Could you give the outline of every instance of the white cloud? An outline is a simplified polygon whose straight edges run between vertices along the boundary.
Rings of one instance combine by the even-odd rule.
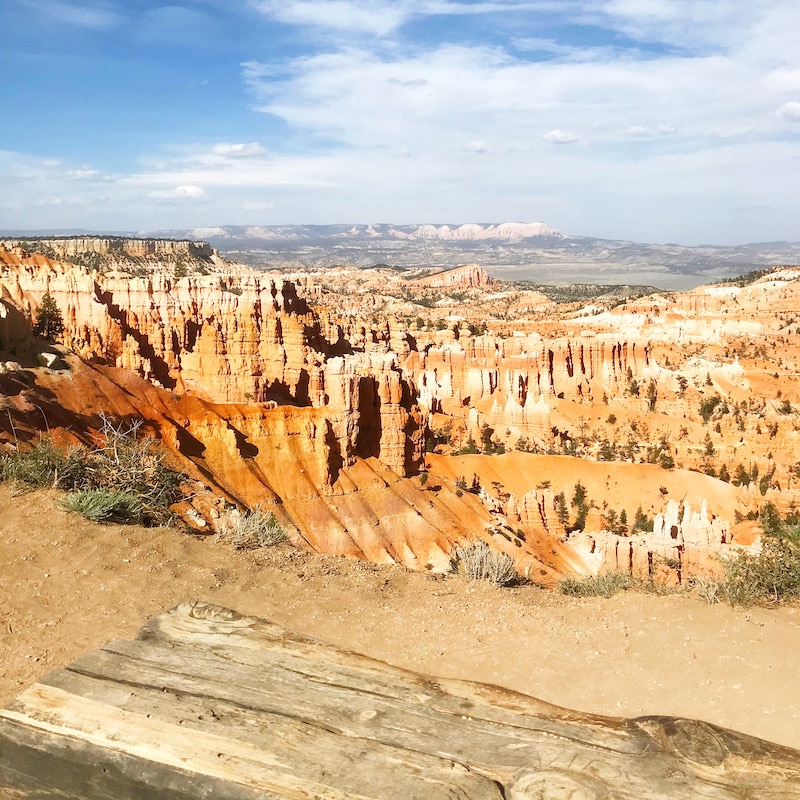
[[[407,11],[402,3],[389,5],[384,3],[360,2],[356,0],[295,0],[289,3],[282,0],[262,0],[253,4],[263,13],[284,23],[370,33],[380,36],[386,35],[395,29],[407,19]]]
[[[800,9],[794,13],[797,26],[787,25],[783,0],[771,0],[743,21],[729,1],[704,9],[690,8],[692,3],[618,1],[602,4],[584,3],[585,19],[667,44],[659,49],[592,48],[584,59],[572,47],[545,39],[522,41],[553,56],[543,61],[528,60],[500,47],[441,45],[425,50],[394,47],[377,52],[360,46],[311,55],[274,65],[249,61],[242,73],[264,112],[277,116],[292,128],[295,138],[339,143],[313,162],[329,184],[347,187],[347,196],[365,212],[348,214],[347,219],[363,219],[377,209],[364,176],[378,175],[395,208],[403,208],[403,197],[425,219],[421,204],[411,197],[412,189],[435,210],[435,200],[463,209],[463,214],[434,212],[430,218],[469,219],[468,210],[495,203],[510,211],[490,214],[478,210],[473,218],[544,218],[567,230],[580,230],[581,214],[610,214],[614,204],[606,202],[610,185],[618,198],[614,227],[643,216],[640,173],[649,175],[652,232],[661,226],[664,239],[681,239],[679,230],[717,209],[747,206],[743,196],[750,192],[766,201],[769,185],[786,185],[786,150],[776,144],[782,120],[774,114],[797,78],[790,53],[800,21]],[[684,185],[705,199],[675,214]],[[719,26],[712,34],[688,30],[712,19]],[[798,201],[787,191],[784,205],[800,212]],[[691,158],[692,170],[677,169]],[[744,183],[731,187],[731,175]],[[399,218],[384,210],[382,218]],[[737,239],[742,229],[730,230]]]
[[[164,199],[169,200],[183,199],[184,200],[198,200],[205,197],[205,191],[199,186],[188,184],[190,185],[181,185],[169,190],[154,190],[148,193],[147,197],[160,200]]]
[[[251,4],[265,15],[284,23],[360,33],[367,33],[382,37],[390,34],[412,19],[434,15],[473,15],[531,10],[541,12],[562,6],[562,2],[523,2],[519,0],[506,0],[502,2],[449,2],[445,0],[253,0]]]
[[[622,135],[637,138],[645,138],[652,135],[652,131],[647,126],[641,125],[631,125],[623,130]]]
[[[255,156],[262,156],[266,155],[266,150],[257,142],[249,143],[219,143],[212,148],[212,154],[230,158],[247,158]]]
[[[86,180],[97,179],[101,177],[101,174],[99,170],[88,168],[83,168],[79,169],[72,169],[68,170],[64,173],[65,177],[80,180]]]
[[[568,144],[578,142],[580,137],[576,133],[559,129],[554,129],[544,134],[541,138],[545,141],[554,144]]]
[[[293,44],[327,33],[324,50],[317,40],[299,56],[241,65],[255,107],[281,122],[269,126],[269,152],[257,141],[239,141],[234,133],[212,145],[173,144],[143,157],[127,175],[95,175],[91,165],[0,153],[0,168],[7,191],[0,205],[32,208],[43,198],[63,198],[61,223],[86,226],[83,202],[94,203],[100,219],[114,219],[113,228],[211,225],[264,211],[273,219],[302,222],[544,219],[567,232],[660,240],[796,238],[798,170],[795,141],[788,141],[787,124],[798,122],[800,9],[795,0],[765,0],[746,9],[732,0],[552,0],[546,3],[355,0],[261,0],[256,4],[269,19],[309,27]],[[432,14],[497,14],[524,9],[559,10],[554,18],[541,11],[542,22],[603,26],[611,46],[578,47],[573,39],[535,36],[549,28],[532,15],[528,25],[510,26],[521,38],[493,45],[435,43],[437,24],[427,27],[425,40],[403,41],[405,23]],[[759,234],[751,217],[744,225],[741,209],[770,206],[769,228]]]
[[[280,80],[269,66],[251,62],[243,66],[245,79],[261,102],[260,109],[283,119],[297,131],[306,131],[351,147],[382,149],[389,152],[427,153],[441,146],[443,158],[465,142],[492,142],[497,152],[530,151],[532,138],[559,144],[580,141],[599,145],[627,138],[671,138],[700,142],[721,119],[736,119],[766,132],[772,124],[764,107],[765,87],[760,75],[735,61],[718,56],[695,58],[670,56],[642,61],[612,59],[586,63],[562,62],[530,62],[514,58],[500,48],[443,46],[425,53],[381,57],[370,51],[353,49],[299,59],[285,66]]]
[[[514,47],[518,50],[531,53],[548,54],[563,61],[585,62],[603,60],[608,60],[624,52],[619,48],[611,46],[593,47],[571,44],[564,44],[552,39],[533,37],[523,37],[513,41]],[[631,56],[635,52],[628,48],[624,51],[627,56]]]
[[[795,69],[779,68],[770,73],[767,77],[770,84],[779,90],[790,91],[796,91],[800,90],[800,69]]]
[[[788,101],[779,107],[777,111],[778,116],[790,122],[800,122],[800,102],[796,101]]]
[[[699,47],[729,47],[743,42],[753,23],[753,14],[758,8],[752,4],[744,14],[740,0],[649,0],[607,0],[598,4],[586,3],[587,11],[598,20],[639,41],[664,43],[683,49]],[[768,8],[768,1],[763,7]]]

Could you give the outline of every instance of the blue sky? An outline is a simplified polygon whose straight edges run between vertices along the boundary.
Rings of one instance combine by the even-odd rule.
[[[451,0],[194,0],[168,5],[152,0],[0,0],[0,96],[5,117],[0,136],[0,229],[76,227],[99,231],[193,228],[228,224],[545,221],[566,233],[657,242],[720,243],[800,239],[800,4],[795,0],[561,0],[480,2]]]

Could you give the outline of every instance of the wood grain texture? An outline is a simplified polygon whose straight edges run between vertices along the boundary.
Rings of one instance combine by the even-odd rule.
[[[0,797],[30,798],[167,799],[395,800],[646,800],[654,797],[699,800],[800,800],[800,752],[693,720],[651,716],[628,720],[577,713],[490,685],[425,677],[290,632],[274,624],[203,603],[185,603],[150,621],[134,641],[115,641],[42,679],[0,712]]]

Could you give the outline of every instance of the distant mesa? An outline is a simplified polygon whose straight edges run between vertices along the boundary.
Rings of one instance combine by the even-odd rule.
[[[389,234],[395,238],[422,239],[437,239],[447,241],[479,241],[495,239],[509,241],[540,237],[554,237],[563,238],[561,234],[553,228],[542,222],[524,223],[506,222],[497,225],[465,224],[455,227],[451,227],[447,225],[421,225],[411,232],[407,233],[403,229],[391,228]]]
[[[276,242],[323,241],[348,242],[391,240],[410,241],[474,242],[495,240],[509,242],[548,237],[562,239],[567,237],[544,222],[503,222],[503,223],[433,224],[400,225],[384,224],[328,225],[261,225],[208,227],[167,231],[139,231],[140,236],[166,235],[183,238],[236,242],[258,240]]]
[[[126,237],[118,236],[89,236],[40,237],[12,238],[3,240],[0,244],[9,249],[20,247],[26,250],[31,249],[59,258],[67,258],[88,253],[95,253],[106,256],[115,254],[137,258],[184,256],[194,258],[209,258],[214,254],[210,245],[204,241],[199,241]]]

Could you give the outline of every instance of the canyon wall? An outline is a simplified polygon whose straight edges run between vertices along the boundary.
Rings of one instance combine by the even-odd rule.
[[[61,310],[64,322],[63,344],[84,358],[125,368],[158,385],[218,403],[245,402],[325,408],[343,464],[352,464],[355,457],[376,457],[403,476],[417,471],[423,456],[423,420],[415,401],[416,391],[392,352],[357,352],[333,330],[336,338],[327,339],[318,317],[297,294],[294,284],[253,273],[234,277],[198,276],[172,278],[162,275],[126,278],[108,277],[74,266],[61,264],[42,257],[26,258],[19,252],[0,251],[2,291],[11,304],[34,318],[44,292],[49,292]]]
[[[617,308],[573,307],[565,314],[534,293],[514,293],[504,308],[532,307],[536,322],[519,317],[485,324],[504,289],[486,283],[472,264],[460,271],[461,288],[447,277],[417,290],[468,293],[464,308],[444,312],[439,298],[426,325],[427,308],[408,301],[409,283],[380,272],[381,280],[396,280],[399,298],[395,307],[358,271],[334,276],[362,289],[332,292],[311,276],[294,281],[257,272],[177,277],[160,272],[138,277],[107,274],[37,255],[0,249],[0,346],[9,351],[18,346],[46,291],[53,296],[64,317],[63,343],[90,364],[137,376],[137,390],[155,394],[139,412],[149,419],[160,413],[159,435],[224,495],[244,504],[270,503],[308,546],[327,552],[443,569],[454,543],[480,537],[513,557],[520,570],[538,569],[549,580],[558,572],[624,569],[647,576],[656,560],[681,575],[704,568],[710,556],[742,541],[733,534],[735,513],[756,513],[762,501],[790,499],[798,430],[776,399],[753,407],[751,388],[795,402],[796,390],[749,358],[749,329],[780,350],[786,375],[797,369],[790,345],[799,281],[793,272],[766,289],[729,287],[670,298],[654,296]],[[556,501],[595,474],[591,490],[595,504],[580,535],[567,530]],[[734,457],[762,469],[760,485],[737,487],[674,465],[706,470],[713,452],[733,471]],[[623,510],[632,521],[647,483],[646,516],[657,519],[653,534],[608,531],[607,520]],[[747,328],[731,334],[738,309],[763,303],[768,291],[777,311],[751,316]],[[550,462],[513,460],[527,453],[489,456],[487,428],[495,444],[549,454]],[[441,442],[462,446],[470,437],[488,453],[464,465]],[[708,345],[687,355],[674,343],[674,329]],[[714,416],[698,421],[698,407],[717,397]],[[424,454],[425,445],[438,447],[442,462]],[[470,296],[485,304],[469,318]],[[431,469],[430,490],[417,474]],[[461,491],[475,477],[477,492]],[[760,425],[770,432],[765,448]]]

